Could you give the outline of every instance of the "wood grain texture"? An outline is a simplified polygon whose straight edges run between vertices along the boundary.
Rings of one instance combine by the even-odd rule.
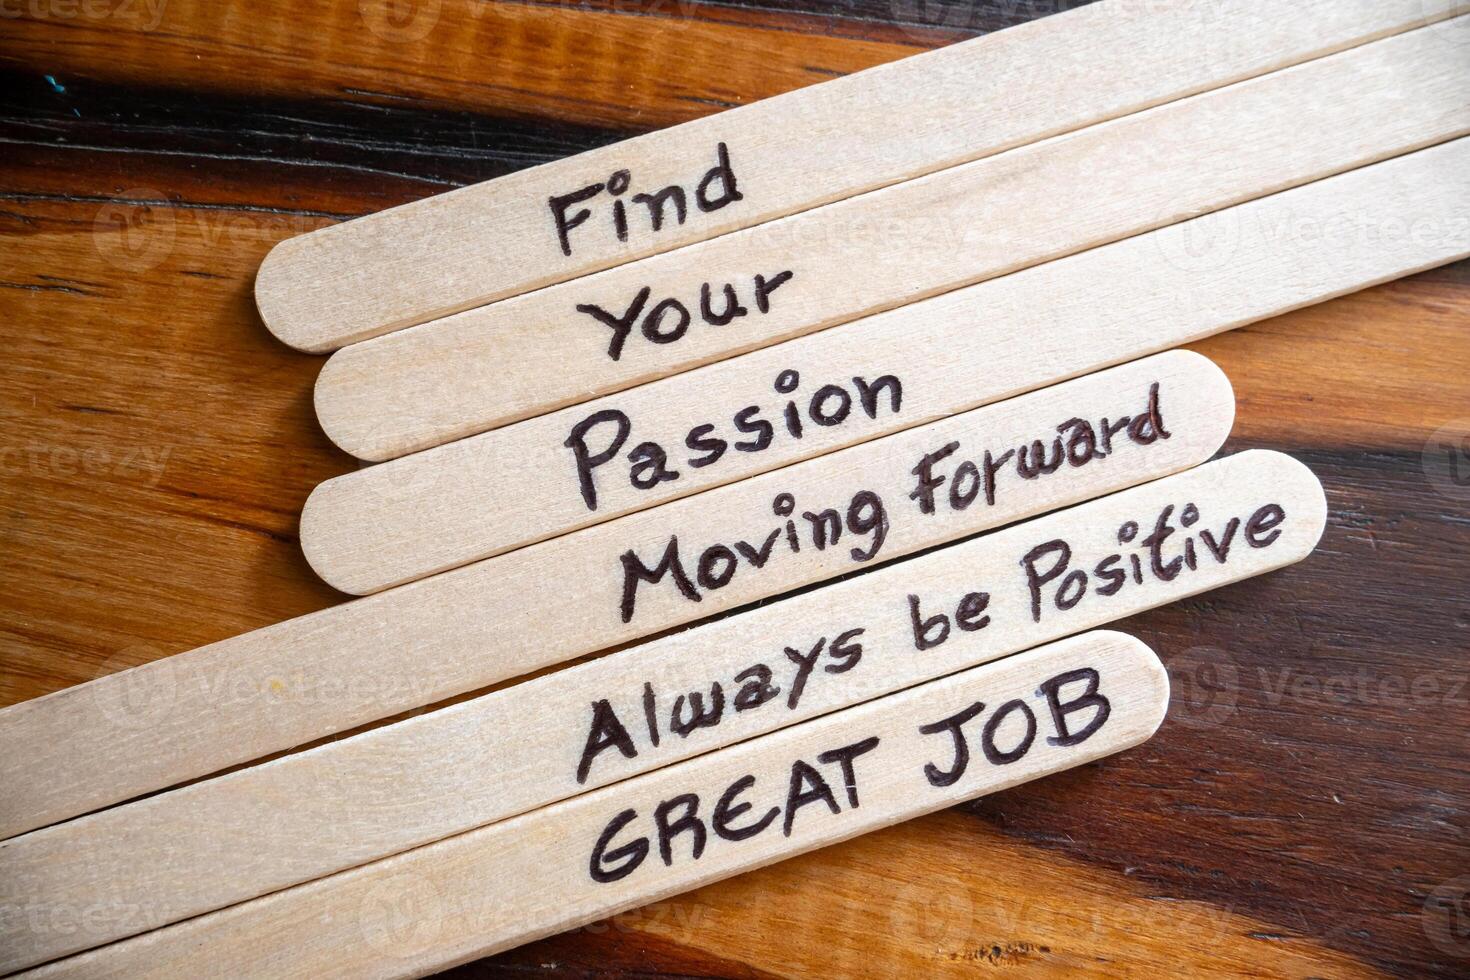
[[[453,0],[398,6],[376,0],[343,5],[320,0],[285,7],[264,7],[248,17],[204,0],[162,4],[109,5],[103,17],[44,15],[9,18],[2,56],[9,64],[40,64],[61,74],[105,81],[146,81],[178,89],[438,108],[469,108],[499,116],[545,117],[602,127],[652,129],[701,117],[739,101],[750,102],[900,58],[918,49],[907,39],[868,42],[690,16],[651,18],[622,17],[579,6],[457,2]]]
[[[1275,73],[912,181],[344,348],[325,363],[314,396],[319,422],[337,445],[361,459],[381,460],[426,448],[1012,272],[1470,133],[1463,57],[1428,27]]]
[[[0,712],[0,739],[13,750],[0,759],[0,780],[13,790],[0,801],[0,837],[9,836],[344,730],[819,582],[1199,464],[1211,456],[1228,433],[1234,409],[1228,380],[1205,359],[1189,352],[1172,352],[760,477],[513,552],[415,587],[268,627]],[[914,466],[952,440],[963,440],[972,469],[984,464],[987,448],[1009,462],[990,468],[994,493],[957,507],[942,489],[930,515],[909,506]],[[723,585],[697,585],[706,556],[748,538],[747,557]],[[1048,460],[1073,442],[1073,418],[1087,418],[1093,450],[1074,444],[1067,467],[1043,479],[1030,443],[1039,439]],[[672,540],[681,553],[675,579],[641,584],[635,570],[658,568]],[[791,530],[773,512],[780,495],[791,495]],[[1101,444],[1103,420],[1136,422]],[[841,525],[801,516],[835,506]],[[562,587],[568,568],[579,569],[578,588]],[[958,457],[933,465],[936,473],[963,465]]]
[[[1469,865],[1470,776],[1464,762],[1467,502],[1429,438],[1442,427],[1470,429],[1470,265],[1460,263],[1196,343],[1234,379],[1240,406],[1232,447],[1290,448],[1324,478],[1331,509],[1324,543],[1309,563],[1129,620],[1124,626],[1156,647],[1174,672],[1174,716],[1156,739],[1137,751],[745,876],[454,971],[458,977],[765,976],[970,975],[993,964],[1042,974],[1220,972],[1232,975],[1463,976],[1466,960],[1439,932],[1450,920],[1425,902]],[[29,36],[0,86],[0,281],[0,414],[6,427],[0,498],[0,702],[12,703],[342,601],[300,559],[294,521],[311,486],[354,465],[315,429],[309,398],[318,363],[272,343],[251,310],[250,281],[266,247],[288,234],[606,142],[652,123],[714,110],[675,94],[700,64],[684,64],[647,90],[657,109],[621,109],[611,88],[603,128],[567,124],[585,107],[555,94],[581,70],[583,45],[554,44],[541,52],[548,115],[507,120],[507,101],[484,86],[457,104],[351,93],[335,80],[373,68],[366,44],[309,67],[326,80],[320,89],[295,88],[291,69],[256,43],[223,50],[210,37],[156,36],[51,16],[6,24],[0,40]],[[931,43],[1055,6],[1037,3],[823,6],[785,26],[793,50],[845,51],[852,36]],[[406,73],[379,72],[374,92],[429,81],[441,70],[433,44],[403,54]],[[769,76],[709,62],[731,102],[769,94]],[[258,4],[254,16],[295,37],[325,36],[331,25]],[[84,35],[91,51],[151,41],[133,61],[69,50]],[[1209,673],[1200,648],[1224,650],[1235,671]],[[151,264],[124,269],[116,261],[162,240]],[[638,35],[654,18],[605,14]],[[739,22],[753,45],[769,30]]]
[[[260,976],[416,977],[836,842],[985,793],[1001,790],[1134,747],[1150,737],[1163,721],[1169,699],[1168,675],[1150,649],[1125,633],[1088,633],[855,707],[468,833],[23,974],[28,977],[161,977],[250,973]],[[403,931],[395,898],[407,891],[429,906]]]
[[[256,297],[263,320],[276,336],[297,349],[320,352],[803,210],[1409,30],[1454,12],[1453,0],[1309,0],[1285,10],[1256,0],[1220,0],[1208,6],[1106,0],[1085,8],[561,161],[284,242],[268,255],[257,276]]]
[[[316,488],[302,510],[301,539],[306,557],[327,582],[354,594],[382,589],[934,419],[1034,387],[1196,339],[1367,285],[1462,257],[1470,251],[1470,228],[1455,218],[1470,202],[1470,138],[1464,138],[896,309],[338,477]],[[813,409],[824,386],[837,386],[852,410],[834,424],[823,424]],[[720,441],[718,455],[704,449],[711,437]]]

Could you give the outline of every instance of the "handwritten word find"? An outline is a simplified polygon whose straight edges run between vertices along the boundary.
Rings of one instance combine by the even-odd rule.
[[[573,255],[572,232],[593,217],[590,201],[610,199],[606,214],[618,242],[628,242],[630,231],[629,202],[642,208],[643,228],[651,232],[659,232],[666,224],[672,227],[684,225],[692,204],[704,213],[718,211],[742,199],[726,144],[721,142],[716,145],[716,162],[695,184],[687,194],[680,185],[671,185],[648,192],[637,192],[624,199],[634,183],[631,170],[619,169],[606,179],[548,199],[548,205],[562,254],[569,257]]]

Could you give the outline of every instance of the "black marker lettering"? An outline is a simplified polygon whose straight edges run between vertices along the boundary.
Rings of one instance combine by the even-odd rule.
[[[576,424],[563,445],[573,450],[582,497],[589,510],[597,510],[597,495],[592,473],[595,468],[608,462],[617,455],[631,431],[631,423],[626,413],[613,409],[597,411]],[[616,434],[606,448],[594,453],[589,450],[585,438],[591,428],[611,422],[616,428]]]
[[[937,787],[946,787],[954,784],[963,776],[968,766],[970,755],[968,742],[963,732],[963,726],[981,713],[985,707],[984,703],[977,701],[953,715],[935,722],[919,726],[918,731],[925,735],[949,732],[953,741],[954,763],[946,770],[941,770],[932,763],[926,763],[923,770],[930,785]]]
[[[651,287],[643,287],[636,295],[621,317],[614,315],[596,304],[579,304],[575,307],[577,311],[591,316],[611,329],[613,333],[608,350],[609,357],[614,361],[619,361],[626,340],[651,294]]]
[[[1098,692],[1100,680],[1097,669],[1081,668],[1055,676],[1042,684],[1038,692],[1046,698],[1057,734],[1046,739],[1050,744],[1067,747],[1081,743],[1100,729],[1110,715],[1111,707],[1109,700]],[[1075,732],[1070,729],[1067,718],[1071,713],[1093,707],[1096,712],[1083,728]],[[1060,691],[1063,686],[1078,681],[1086,681],[1086,689],[1082,694],[1064,703],[1060,699]]]
[[[609,883],[617,881],[632,873],[646,858],[649,851],[649,841],[641,837],[610,852],[606,850],[614,836],[637,816],[636,810],[630,808],[622,811],[610,821],[596,842],[591,856],[589,870],[591,877],[599,883]],[[609,862],[624,862],[609,868]]]
[[[564,255],[569,257],[572,253],[569,237],[570,230],[586,222],[591,212],[584,208],[577,211],[568,218],[567,208],[596,196],[602,191],[605,185],[600,182],[582,188],[569,194],[550,197],[548,203],[552,213],[561,249]]]
[[[637,751],[628,732],[607,699],[601,699],[592,704],[592,720],[576,774],[578,784],[585,784],[592,763],[597,755],[610,748],[617,748],[624,757],[630,759],[636,757]]]
[[[712,814],[711,823],[716,835],[726,840],[737,842],[751,838],[763,832],[779,814],[779,807],[773,807],[755,823],[738,828],[731,826],[732,821],[739,818],[753,807],[748,803],[734,803],[736,797],[755,783],[755,776],[746,774],[733,782],[720,797]]]

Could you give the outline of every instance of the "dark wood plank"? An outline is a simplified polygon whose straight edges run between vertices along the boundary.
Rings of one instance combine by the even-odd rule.
[[[0,66],[47,73],[64,85],[84,79],[276,98],[309,98],[442,108],[472,108],[502,116],[536,117],[613,128],[656,128],[895,59],[941,40],[898,30],[896,39],[873,41],[802,32],[786,15],[724,19],[628,16],[565,5],[546,6],[471,0],[364,0],[350,3],[319,0],[255,6],[247,17],[209,0],[122,4],[117,0],[100,5],[110,15],[8,19],[0,40]]]

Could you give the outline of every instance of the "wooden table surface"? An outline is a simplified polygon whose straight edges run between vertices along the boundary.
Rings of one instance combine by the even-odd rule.
[[[467,0],[7,0],[0,11],[0,705],[9,704],[344,600],[312,576],[296,545],[296,518],[311,487],[354,466],[316,428],[310,392],[320,361],[275,343],[255,316],[250,284],[263,253],[280,238],[971,36],[1076,3],[1004,0],[971,6],[939,0],[584,0],[580,3]],[[458,976],[948,976],[990,971],[1152,973],[1168,968],[1255,975],[1466,975],[1470,968],[1470,390],[1470,264],[1464,262],[1197,344],[1228,372],[1240,398],[1231,450],[1265,446],[1296,453],[1322,476],[1332,509],[1321,550],[1303,565],[1123,622],[1165,657],[1176,688],[1169,720],[1151,743],[1124,755],[727,882],[455,971]]]

